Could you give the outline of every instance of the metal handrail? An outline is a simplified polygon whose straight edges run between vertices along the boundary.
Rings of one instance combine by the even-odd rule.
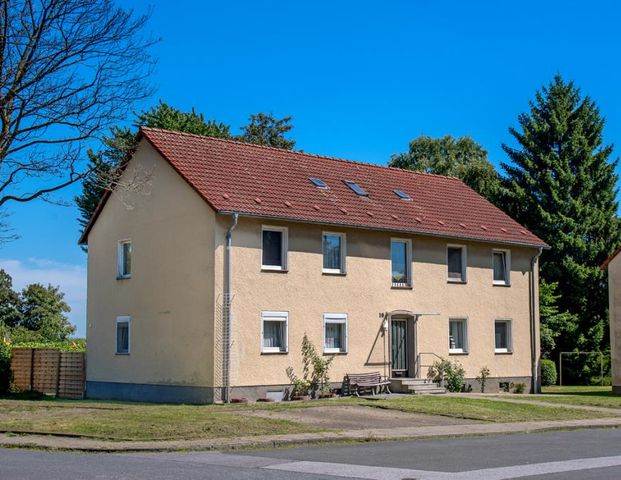
[[[422,365],[420,359],[421,359],[421,355],[431,355],[435,356],[438,360],[443,360],[443,358],[433,352],[419,352],[418,354],[417,352],[416,371],[416,378],[421,378],[420,375],[421,367],[429,367],[433,365],[434,364],[428,364]]]

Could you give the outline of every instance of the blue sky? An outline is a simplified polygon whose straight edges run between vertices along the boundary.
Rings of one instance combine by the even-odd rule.
[[[389,2],[353,1],[278,2],[274,1],[222,2],[185,0],[148,2],[129,0],[118,3],[142,13],[150,4],[154,11],[147,31],[163,39],[152,51],[159,61],[151,83],[158,89],[153,99],[136,108],[150,106],[159,98],[181,109],[195,108],[209,118],[230,124],[235,132],[251,113],[273,111],[277,116],[293,115],[295,128],[291,135],[305,151],[382,164],[394,153],[406,150],[409,140],[419,135],[470,135],[487,149],[494,165],[506,160],[500,144],[512,141],[506,129],[516,125],[516,115],[526,110],[535,91],[558,73],[572,80],[597,102],[607,120],[606,141],[618,144],[621,137],[620,38],[621,7],[612,1],[523,1],[518,2],[414,0]],[[17,287],[36,281],[61,285],[72,308],[71,320],[78,326],[78,334],[85,334],[86,257],[76,244],[79,232],[76,209],[36,202],[25,205],[12,205],[10,221],[21,238],[0,248],[0,266],[12,274]],[[70,201],[78,189],[67,189],[62,196]]]

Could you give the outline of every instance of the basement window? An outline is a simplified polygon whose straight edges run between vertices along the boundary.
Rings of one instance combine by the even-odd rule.
[[[368,193],[360,186],[355,182],[350,180],[345,180],[344,183],[355,193],[359,196],[368,196]]]

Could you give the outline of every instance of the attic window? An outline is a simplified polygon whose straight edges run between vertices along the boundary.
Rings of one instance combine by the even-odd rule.
[[[313,185],[319,188],[323,189],[327,189],[328,187],[326,183],[320,179],[312,177],[308,179],[313,183]]]
[[[368,193],[361,187],[355,182],[350,180],[345,180],[344,183],[353,191],[359,196],[368,196]]]
[[[412,199],[409,194],[401,190],[393,190],[393,191],[400,199],[405,200],[412,200]]]

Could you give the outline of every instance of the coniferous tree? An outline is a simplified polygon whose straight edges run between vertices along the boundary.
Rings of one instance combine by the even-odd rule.
[[[294,128],[290,123],[293,117],[289,116],[279,119],[275,118],[273,114],[269,113],[268,114],[258,113],[250,116],[248,125],[241,127],[243,133],[237,137],[237,140],[244,142],[292,150],[296,142],[287,138],[285,135]]]
[[[520,129],[511,128],[510,132],[518,144],[514,147],[502,145],[512,162],[502,164],[507,176],[504,181],[504,196],[505,208],[513,217],[547,242],[552,248],[541,256],[541,278],[550,283],[558,283],[559,308],[578,318],[577,335],[561,335],[555,339],[555,357],[560,350],[597,350],[605,348],[607,337],[607,280],[599,266],[621,241],[621,230],[617,212],[618,208],[615,169],[618,160],[611,160],[612,146],[603,144],[604,121],[595,103],[588,97],[583,97],[573,82],[566,82],[557,75],[550,84],[537,92],[528,112],[518,116]]]
[[[92,174],[84,179],[82,186],[82,193],[74,199],[81,214],[78,220],[82,228],[86,227],[104,192],[114,184],[119,172],[118,168],[123,160],[135,147],[136,131],[133,129],[116,127],[111,130],[111,134],[104,139],[104,148],[98,151],[89,151],[88,156]],[[231,138],[228,125],[209,120],[205,120],[202,114],[196,113],[193,108],[190,112],[184,112],[168,105],[160,100],[159,104],[136,115],[134,127],[148,127],[172,130],[201,135],[224,138]]]

